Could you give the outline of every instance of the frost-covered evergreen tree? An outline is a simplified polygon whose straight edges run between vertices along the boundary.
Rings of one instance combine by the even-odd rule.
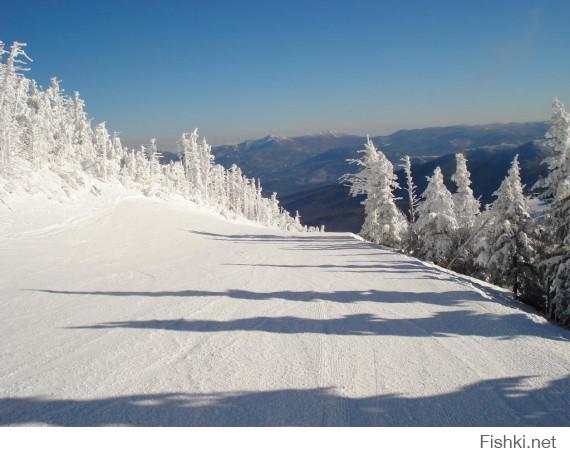
[[[551,275],[548,284],[548,291],[547,311],[551,317],[565,325],[570,325],[570,235],[569,222],[567,222],[564,230],[566,234],[562,243],[555,246],[555,249],[550,250],[549,255],[545,262]],[[561,209],[560,216],[565,217],[566,221],[570,221],[570,197],[567,197],[564,205]]]
[[[118,132],[114,132],[111,136],[109,147],[109,169],[112,176],[115,177],[119,175],[120,173],[121,164],[126,153],[124,149]]]
[[[183,134],[179,142],[179,154],[181,158],[191,190],[191,193],[198,203],[207,203],[207,191],[209,171],[213,163],[212,157],[210,153],[211,149],[205,140],[199,141],[198,129],[194,129],[192,132]]]
[[[452,196],[444,183],[441,168],[437,166],[432,177],[428,179],[428,184],[422,196],[423,200],[418,207],[418,218],[415,225],[415,229],[419,239],[419,256],[439,264],[447,262],[452,255],[455,244],[455,233],[458,227],[454,212],[454,206]]]
[[[569,173],[570,165],[570,115],[566,110],[564,106],[558,98],[554,98],[552,114],[549,122],[550,127],[545,136],[548,145],[554,154],[546,160],[548,166],[549,172],[546,178],[539,181],[538,186],[545,189],[544,196],[547,197],[564,196],[570,194],[570,177]]]
[[[547,143],[553,154],[547,161],[549,171],[547,176],[538,182],[537,186],[544,189],[543,196],[549,199],[550,204],[544,218],[544,223],[546,227],[540,265],[543,272],[546,292],[546,310],[549,316],[566,325],[570,325],[570,115],[560,101],[555,97],[553,104],[553,109],[550,121],[550,127],[546,135]]]
[[[455,236],[457,249],[452,261],[455,269],[463,273],[473,273],[474,268],[473,261],[473,253],[472,238],[476,229],[477,222],[480,211],[480,203],[474,196],[471,187],[471,183],[470,174],[467,167],[467,161],[463,154],[459,153],[456,156],[456,170],[451,179],[456,184],[457,190],[452,196],[454,204],[454,211],[458,226]]]
[[[516,297],[519,293],[521,275],[525,266],[530,264],[534,254],[530,232],[530,217],[527,200],[523,192],[523,187],[520,176],[520,170],[518,156],[514,157],[507,176],[494,194],[496,198],[487,215],[489,219],[481,233],[477,245],[478,250],[477,263],[484,267],[488,279],[497,284],[512,287]]]
[[[99,177],[106,181],[108,177],[108,152],[110,148],[110,136],[106,128],[105,122],[100,122],[97,126],[95,130],[95,145],[99,162]]]
[[[362,157],[350,161],[360,166],[361,170],[355,174],[347,175],[342,179],[350,183],[350,192],[351,196],[362,195],[367,195],[363,203],[365,210],[365,220],[360,234],[368,240],[388,246],[399,247],[405,234],[407,227],[406,219],[396,205],[394,201],[393,191],[399,187],[393,170],[393,166],[381,151],[377,150],[368,136],[364,149],[360,151]]]
[[[454,208],[455,214],[459,228],[468,231],[474,227],[477,216],[480,214],[480,203],[474,196],[471,187],[471,183],[470,174],[467,167],[467,161],[463,154],[459,153],[456,156],[456,171],[451,178],[457,187],[457,191],[453,195]]]
[[[214,157],[211,153],[211,146],[207,143],[206,138],[203,137],[201,142],[199,145],[199,162],[200,172],[202,177],[201,180],[203,184],[202,191],[202,197],[205,202],[209,204],[210,198],[209,192],[210,186],[210,182],[211,170],[214,165]]]
[[[4,51],[4,45],[0,41],[0,160],[0,164],[6,172],[12,171],[12,162],[18,151],[23,151],[24,147],[22,140],[20,119],[26,119],[29,115],[27,103],[30,80],[24,77],[23,73],[28,70],[26,66],[31,60],[24,50],[26,43],[14,42],[9,51]],[[5,63],[1,63],[4,55],[8,56]]]
[[[76,91],[70,106],[72,112],[70,116],[72,124],[72,148],[79,157],[79,159],[85,168],[93,167],[96,162],[96,157],[93,156],[93,151],[91,147],[92,133],[90,122],[85,111],[85,102],[81,98],[79,92]]]
[[[157,144],[155,138],[151,138],[150,143],[147,148],[146,152],[148,160],[149,182],[150,187],[148,191],[149,193],[154,194],[160,190],[162,178],[162,167],[160,161],[162,154],[158,150]]]
[[[411,160],[409,155],[405,155],[402,159],[406,178],[406,191],[408,198],[408,204],[409,208],[408,210],[409,220],[412,224],[415,222],[417,209],[417,193],[416,195],[417,186],[414,184],[413,179],[411,167]]]
[[[411,165],[411,160],[408,154],[402,158],[404,171],[406,178],[406,190],[408,202],[408,222],[409,220],[408,229],[405,236],[404,248],[406,252],[413,254],[417,251],[418,245],[418,236],[416,232],[416,226],[415,226],[418,203],[417,188],[413,180]]]
[[[227,207],[228,201],[226,179],[227,181],[227,173],[224,167],[218,164],[217,164],[212,167],[209,187],[210,191],[209,200],[214,207],[221,208]],[[260,222],[259,218],[256,217],[256,222]]]

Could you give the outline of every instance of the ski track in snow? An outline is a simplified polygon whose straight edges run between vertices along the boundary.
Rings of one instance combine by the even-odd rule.
[[[570,332],[547,322],[498,288],[362,241],[352,234],[294,234],[232,222],[186,204],[142,198],[119,198],[95,206],[47,202],[43,208],[22,208],[23,202],[10,202],[11,210],[3,209],[0,239],[0,425],[258,425],[503,426],[570,425]]]

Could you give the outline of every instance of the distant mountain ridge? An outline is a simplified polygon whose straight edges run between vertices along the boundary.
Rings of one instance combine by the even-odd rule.
[[[249,170],[252,176],[258,176],[264,181],[268,181],[268,176],[282,171],[307,159],[336,148],[343,148],[347,150],[351,150],[362,142],[362,137],[357,135],[337,134],[329,132],[323,134],[309,135],[297,137],[284,137],[269,135],[263,138],[246,141],[236,145],[217,146],[212,149],[218,163],[238,164],[244,171]]]
[[[225,166],[236,163],[250,176],[260,177],[265,192],[277,192],[281,197],[330,184],[335,184],[340,176],[355,169],[345,160],[356,157],[365,140],[365,136],[328,132],[319,134],[294,137],[267,136],[256,140],[249,140],[236,145],[217,146],[212,149],[218,162]],[[436,127],[408,130],[400,130],[389,135],[377,136],[372,138],[374,142],[392,161],[396,162],[407,153],[419,162],[427,162],[438,157],[467,149],[503,145],[517,146],[543,137],[547,129],[546,122],[522,123],[492,124],[476,126],[459,125],[444,127]]]

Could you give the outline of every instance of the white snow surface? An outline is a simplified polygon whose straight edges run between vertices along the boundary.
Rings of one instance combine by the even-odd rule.
[[[168,201],[139,197],[109,187],[102,195],[85,194],[63,204],[38,195],[16,198],[0,203],[0,425],[172,425],[260,425],[499,426],[570,425],[570,332],[545,321],[500,289],[365,242],[349,233],[289,233],[230,221],[181,201]]]

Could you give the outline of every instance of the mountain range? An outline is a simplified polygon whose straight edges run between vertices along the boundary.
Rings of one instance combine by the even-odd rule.
[[[355,158],[366,140],[364,136],[326,132],[320,134],[292,137],[268,136],[255,140],[249,140],[236,145],[214,147],[213,151],[216,157],[216,161],[227,167],[236,162],[248,176],[260,177],[266,192],[277,192],[281,197],[301,191],[336,183],[343,174],[354,171],[345,159]],[[506,145],[518,145],[544,137],[547,127],[544,122],[495,124],[477,126],[451,126],[398,131],[390,135],[371,137],[375,144],[395,163],[404,155],[408,154],[420,162],[426,162],[441,156],[463,150],[489,146]]]
[[[361,199],[348,196],[348,188],[337,181],[342,175],[356,171],[356,167],[346,160],[358,157],[358,153],[367,139],[363,136],[330,132],[296,137],[270,136],[233,145],[218,146],[213,149],[217,162],[227,167],[236,162],[248,176],[260,177],[265,193],[277,192],[281,203],[291,212],[299,210],[306,225],[326,225],[327,230],[359,232],[363,217]],[[450,190],[455,190],[450,178],[455,166],[455,153],[462,152],[468,157],[475,195],[481,198],[482,205],[492,201],[492,193],[499,186],[515,154],[519,154],[523,180],[529,189],[545,170],[541,162],[548,153],[541,142],[548,127],[545,122],[493,124],[477,126],[460,125],[397,131],[390,135],[371,137],[374,142],[399,169],[399,160],[407,153],[412,157],[412,167],[419,194],[423,191],[427,183],[426,176],[432,175],[434,167],[441,166]],[[406,211],[406,200],[401,198],[398,203]],[[403,182],[403,170],[397,170],[399,181]],[[402,196],[401,190],[397,195]]]

